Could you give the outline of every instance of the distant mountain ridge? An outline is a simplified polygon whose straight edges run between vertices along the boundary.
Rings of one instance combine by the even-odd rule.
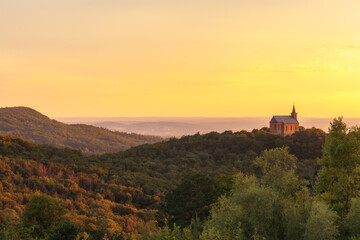
[[[59,147],[65,147],[79,149],[83,152],[89,154],[95,154],[109,152],[115,152],[127,149],[131,147],[143,144],[157,142],[162,140],[160,137],[126,133],[122,132],[116,132],[108,130],[104,128],[83,124],[66,124],[53,120],[37,111],[27,107],[9,107],[5,108],[0,108],[0,134],[16,136],[40,144],[47,144]]]

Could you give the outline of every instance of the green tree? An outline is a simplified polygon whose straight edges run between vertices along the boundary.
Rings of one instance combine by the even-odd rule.
[[[41,195],[34,195],[31,199],[27,204],[24,211],[23,215],[21,217],[21,225],[32,237],[36,237],[43,238],[47,236],[53,232],[56,226],[60,223],[65,220],[66,209],[62,201],[48,195],[43,194]]]
[[[165,198],[165,212],[174,217],[170,220],[170,224],[176,223],[177,226],[183,227],[188,226],[193,218],[198,217],[202,220],[207,217],[209,213],[210,205],[216,201],[220,195],[229,191],[230,190],[231,182],[230,177],[222,176],[215,179],[209,176],[199,173],[185,176],[179,185],[172,191],[167,194]]]
[[[308,129],[304,129],[303,131],[299,131],[285,138],[285,144],[290,147],[290,152],[295,155],[300,159],[314,159],[322,157],[322,148],[324,144],[325,140],[326,133],[321,129],[317,129],[313,127],[314,128]]]
[[[205,224],[204,230],[201,239],[251,239],[255,237],[270,239],[281,239],[284,231],[283,227],[282,210],[282,203],[277,192],[270,188],[259,185],[255,177],[247,177],[240,173],[236,177],[230,196],[221,198],[218,203],[212,208],[210,218]]]
[[[0,239],[9,240],[17,240],[19,237],[17,232],[16,223],[18,219],[13,219],[8,215],[1,221],[0,222]]]
[[[234,203],[231,199],[224,196],[219,199],[219,202],[212,207],[210,214],[210,218],[205,223],[204,229],[201,235],[202,240],[212,239],[223,240],[231,240],[229,239],[238,240],[243,239],[243,232],[241,222],[243,214],[241,206]]]
[[[308,188],[303,188],[302,190],[297,192],[294,200],[292,199],[286,199],[284,202],[284,208],[283,212],[285,229],[285,239],[298,240],[302,239],[305,231],[306,223],[311,209],[312,199],[309,192]]]
[[[337,212],[342,220],[346,215],[350,206],[350,200],[353,198],[358,196],[360,185],[360,169],[359,165],[360,161],[360,140],[359,142],[360,131],[356,128],[348,129],[342,118],[337,118],[332,121],[329,130],[329,134],[326,139],[320,164],[321,168],[318,175],[318,180],[316,185],[316,189],[319,194],[320,199],[324,200],[328,204]]]
[[[317,202],[315,201],[312,206],[311,212],[306,224],[306,228],[304,238],[304,240],[329,240],[336,239],[339,233],[337,228],[335,222],[337,218],[337,214],[329,209],[325,203],[321,202]]]
[[[75,224],[68,221],[65,221],[57,226],[54,231],[54,233],[47,239],[50,240],[74,240],[76,239],[79,232],[79,230]]]
[[[305,186],[305,181],[299,179],[295,172],[297,165],[296,166],[297,159],[294,155],[290,154],[287,147],[284,147],[267,150],[265,150],[263,154],[255,160],[255,165],[261,168],[262,175],[260,182],[264,185],[274,190],[280,195],[282,208],[278,210],[281,211],[283,218],[282,223],[284,230],[284,235],[279,237],[285,237],[285,239],[302,239],[302,236],[305,230],[305,225],[308,218],[312,200],[309,191]]]
[[[297,191],[301,189],[301,183],[295,173],[296,165],[297,158],[293,155],[289,154],[287,146],[282,148],[277,148],[264,151],[262,155],[255,160],[254,164],[262,170],[261,183],[266,186],[272,188],[279,193],[284,196],[289,196],[294,195]]]
[[[351,200],[351,205],[348,213],[345,219],[345,224],[344,222],[345,228],[348,232],[349,232],[351,236],[356,237],[360,237],[360,198],[355,198]]]
[[[165,228],[159,230],[152,233],[150,233],[136,234],[136,238],[134,239],[141,240],[184,240],[182,236],[182,231],[180,227],[175,225],[171,228],[167,226],[163,227]]]
[[[265,150],[263,154],[255,160],[255,164],[261,171],[261,178],[247,177],[240,173],[235,177],[233,186],[230,195],[220,198],[219,202],[212,207],[210,217],[205,223],[202,239],[276,239],[302,239],[304,235],[311,208],[312,198],[309,191],[305,186],[305,182],[301,181],[295,174],[296,164],[296,157],[288,152],[288,148],[277,148],[269,150]]]

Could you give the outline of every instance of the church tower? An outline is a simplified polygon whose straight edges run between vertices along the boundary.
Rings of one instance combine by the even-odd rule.
[[[297,114],[295,110],[295,106],[293,104],[293,109],[291,115],[293,118],[297,119]]]

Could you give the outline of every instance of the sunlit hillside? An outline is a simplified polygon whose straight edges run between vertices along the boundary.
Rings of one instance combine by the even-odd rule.
[[[0,133],[3,134],[16,136],[41,144],[47,144],[59,147],[66,147],[75,149],[79,149],[86,154],[95,153],[115,152],[127,149],[133,146],[161,141],[160,137],[137,135],[139,134],[130,134],[122,132],[112,131],[106,129],[83,124],[66,124],[53,120],[31,108],[23,107],[12,107],[10,108],[0,108]]]

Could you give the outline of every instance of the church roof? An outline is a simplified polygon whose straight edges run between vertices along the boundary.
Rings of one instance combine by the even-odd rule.
[[[299,123],[296,118],[295,118],[291,116],[273,116],[273,117],[270,122],[271,123],[276,123],[293,124],[297,124]]]

